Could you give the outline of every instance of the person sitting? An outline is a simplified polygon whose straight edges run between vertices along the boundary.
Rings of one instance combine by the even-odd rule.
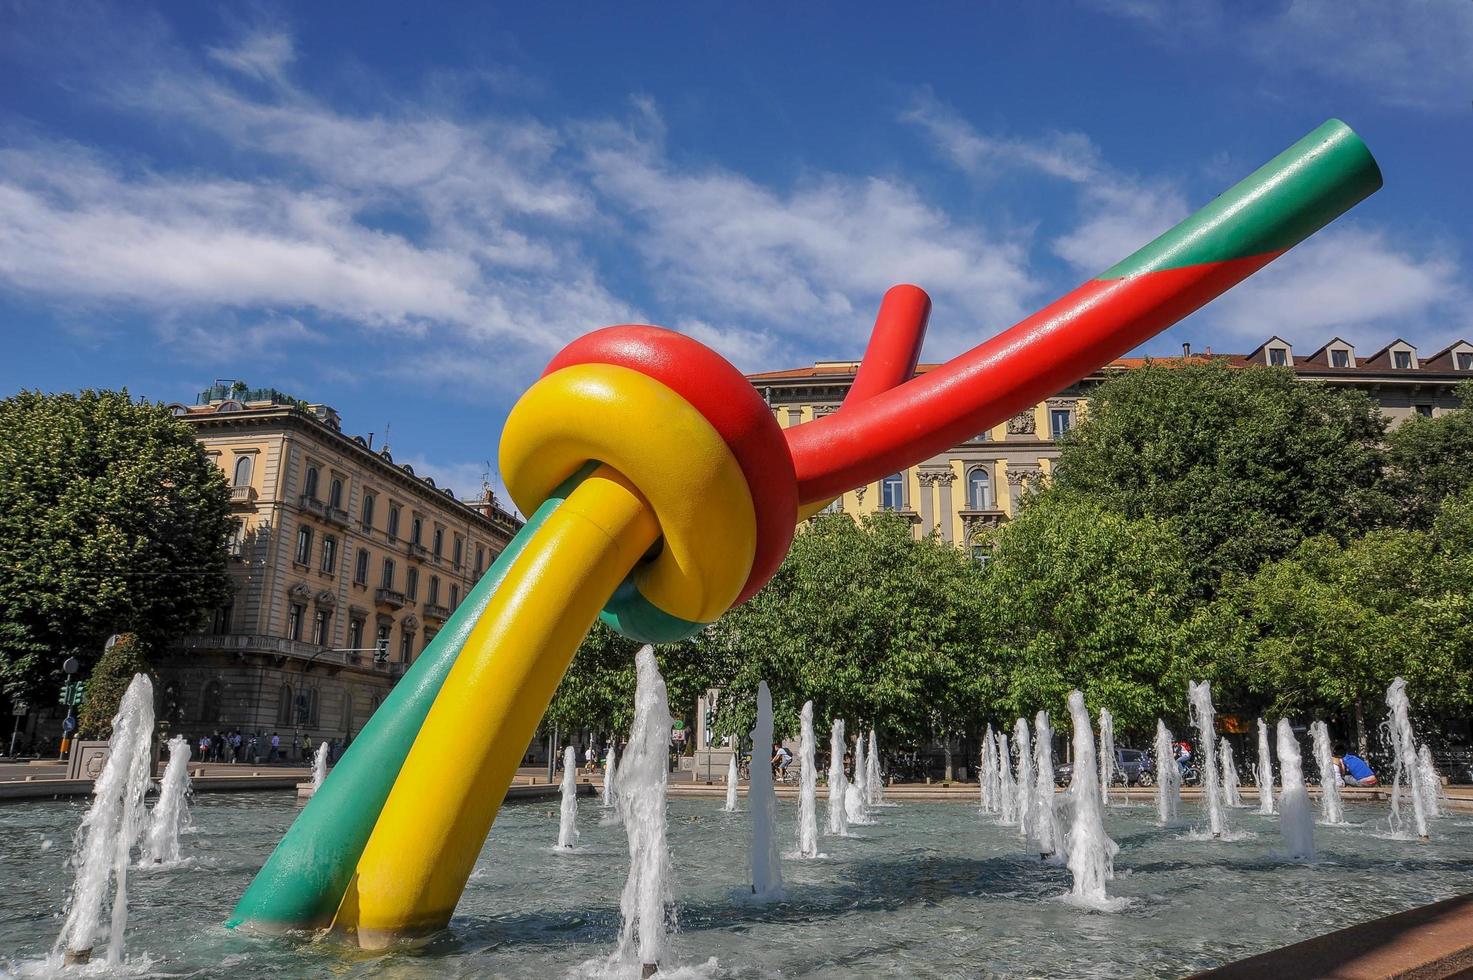
[[[1378,780],[1373,770],[1365,760],[1357,755],[1346,753],[1343,743],[1337,743],[1334,747],[1334,762],[1341,775],[1345,785],[1355,787],[1368,787],[1378,785]]]

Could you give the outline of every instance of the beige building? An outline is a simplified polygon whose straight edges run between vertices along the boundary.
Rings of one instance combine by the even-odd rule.
[[[337,413],[327,406],[301,402],[273,389],[248,389],[236,383],[203,391],[194,406],[173,406],[229,480],[237,529],[230,546],[231,601],[218,611],[208,632],[187,637],[160,664],[160,717],[172,731],[193,734],[233,729],[317,741],[355,736],[376,707],[522,525],[484,489],[480,501],[464,502],[361,437],[343,434]]]
[[[829,509],[857,515],[888,509],[909,516],[920,534],[936,532],[941,538],[970,548],[978,531],[1002,522],[1014,513],[1022,488],[1047,474],[1058,455],[1056,441],[1084,412],[1090,391],[1110,375],[1142,366],[1147,359],[1127,357],[1005,422],[904,471],[842,495]],[[1210,349],[1196,356],[1185,346],[1181,357],[1155,358],[1156,362],[1204,361],[1215,356],[1235,366],[1276,365],[1292,368],[1299,377],[1360,389],[1374,399],[1395,426],[1413,414],[1436,415],[1458,406],[1453,391],[1458,383],[1473,377],[1473,345],[1462,340],[1426,358],[1400,338],[1368,356],[1359,354],[1353,346],[1337,337],[1306,356],[1296,356],[1292,344],[1274,336],[1248,354],[1213,354]],[[748,380],[764,395],[783,428],[827,415],[839,407],[855,377],[857,361],[829,361],[808,367],[750,375]],[[936,366],[922,364],[918,374]]]

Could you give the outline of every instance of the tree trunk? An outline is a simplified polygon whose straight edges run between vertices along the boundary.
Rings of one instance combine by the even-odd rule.
[[[953,762],[951,741],[949,735],[943,736],[943,745],[945,765],[945,781],[952,781],[953,777]]]
[[[1354,709],[1358,754],[1364,759],[1368,750],[1367,737],[1365,724],[1364,703],[1362,697],[1356,697]]]

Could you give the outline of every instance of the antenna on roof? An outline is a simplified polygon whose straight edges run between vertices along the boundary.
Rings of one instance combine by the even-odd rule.
[[[384,429],[383,452],[390,452],[390,435],[391,423],[386,422]]]

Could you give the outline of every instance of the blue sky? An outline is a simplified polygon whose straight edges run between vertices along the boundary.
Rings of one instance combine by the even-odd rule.
[[[239,378],[335,405],[350,432],[391,431],[396,457],[467,495],[478,486],[508,406],[563,342],[609,322],[652,322],[688,331],[750,371],[858,355],[882,290],[899,280],[920,283],[935,299],[927,360],[967,348],[1125,256],[1331,115],[1355,126],[1380,160],[1388,186],[1350,216],[1146,348],[1246,350],[1276,332],[1306,353],[1334,335],[1375,347],[1400,334],[1427,350],[1473,332],[1469,260],[1473,231],[1473,4],[1466,2],[1171,2],[996,4],[498,4],[401,6],[374,3],[106,5],[0,2],[0,392],[125,386],[152,399],[188,401],[214,378]]]

